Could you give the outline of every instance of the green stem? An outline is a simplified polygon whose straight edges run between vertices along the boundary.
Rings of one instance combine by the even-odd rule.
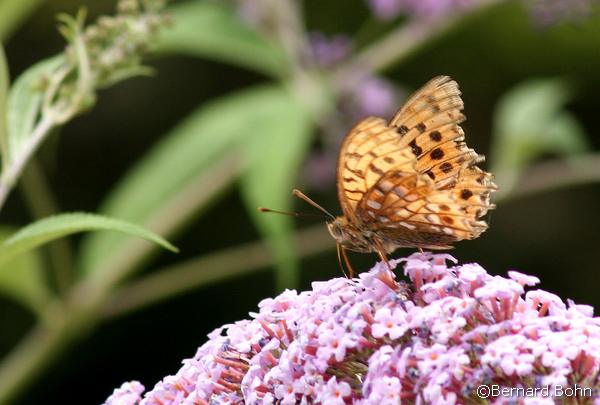
[[[292,62],[292,67],[296,69],[301,68],[303,62],[307,57],[308,41],[304,27],[301,7],[296,0],[266,0],[264,6],[272,10],[274,17],[274,28],[277,39],[286,52],[289,58]]]
[[[496,202],[504,202],[521,198],[566,187],[596,182],[600,182],[600,153],[590,153],[565,160],[559,159],[538,163],[526,169],[524,173],[520,175],[515,185],[511,188],[503,189],[501,186],[495,197]]]
[[[3,206],[8,196],[21,174],[30,158],[31,158],[45,137],[50,132],[54,125],[54,121],[52,117],[44,116],[36,126],[19,156],[15,158],[15,160],[10,162],[10,164],[0,177],[0,208]]]
[[[451,15],[445,15],[439,18],[431,19],[412,19],[357,53],[345,64],[340,67],[334,74],[334,83],[338,89],[344,90],[354,88],[364,75],[383,70],[398,63],[423,46],[456,26],[467,18],[488,8],[502,0],[484,0],[476,4],[466,13],[458,13]]]
[[[41,117],[32,130],[18,155],[6,160],[3,163],[3,169],[0,178],[0,209],[2,208],[12,190],[19,179],[27,164],[40,146],[43,141],[57,125],[54,109],[50,105],[46,105],[41,112]],[[58,89],[60,83],[68,71],[64,69],[60,69],[61,74],[54,78],[48,90],[45,94],[46,99],[52,99],[55,93]]]
[[[68,342],[73,330],[67,322],[65,317],[55,316],[60,313],[58,301],[46,307],[45,314],[48,318],[44,317],[46,321],[38,323],[30,333],[4,358],[0,367],[0,403],[9,405],[25,389],[29,381],[35,378],[47,364],[49,364],[60,348],[64,347]]]
[[[36,158],[32,158],[23,174],[20,185],[23,196],[31,212],[35,218],[44,218],[59,212],[59,208],[52,192],[48,185],[43,172]],[[73,259],[72,247],[67,239],[60,239],[48,245],[48,253],[54,275],[56,285],[61,295],[66,292],[72,281]]]
[[[68,347],[70,343],[88,332],[98,321],[97,311],[101,307],[113,285],[109,279],[81,281],[63,301],[57,299],[46,307],[38,323],[20,343],[5,357],[0,365],[0,404],[9,404],[32,383],[53,360]]]
[[[227,249],[161,269],[116,291],[111,297],[104,308],[103,316],[108,318],[120,316],[157,302],[192,290],[205,285],[256,271],[274,263],[275,259],[271,251],[264,241],[259,241],[240,246]],[[333,241],[322,224],[298,232],[295,239],[296,251],[301,258],[317,254],[332,249]]]
[[[0,40],[0,111],[3,111],[0,115],[0,157],[2,158],[1,167],[3,172],[7,166],[8,149],[8,124],[7,120],[8,116],[7,110],[8,100],[8,93],[10,85],[10,81],[9,70],[3,45]]]

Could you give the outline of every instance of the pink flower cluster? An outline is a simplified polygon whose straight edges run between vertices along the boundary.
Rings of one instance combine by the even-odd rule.
[[[445,254],[416,253],[405,259],[391,261],[392,266],[402,263],[411,283],[398,282],[385,265],[380,263],[357,279],[336,278],[325,282],[314,282],[312,290],[300,293],[289,289],[275,298],[262,301],[252,318],[221,327],[209,335],[209,341],[200,347],[194,357],[186,360],[177,374],[167,377],[143,396],[138,382],[127,383],[115,391],[106,404],[310,404],[446,404],[489,403],[506,404],[600,403],[594,396],[599,385],[600,355],[600,318],[595,318],[591,307],[562,301],[559,297],[542,290],[523,291],[539,282],[538,278],[511,271],[508,278],[490,275],[478,264],[447,265],[455,259]],[[512,391],[512,398],[498,396],[483,398],[479,386],[523,389]],[[549,397],[544,395],[559,387],[580,387],[576,397],[564,398]]]

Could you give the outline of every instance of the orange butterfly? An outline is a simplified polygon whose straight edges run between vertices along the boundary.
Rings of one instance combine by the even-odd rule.
[[[344,215],[333,218],[327,224],[327,228],[337,243],[338,255],[343,257],[352,277],[353,271],[346,254],[346,250],[358,252],[375,252],[387,263],[387,255],[401,247],[425,249],[449,249],[454,242],[478,237],[488,226],[480,218],[495,207],[490,201],[490,194],[497,189],[490,174],[475,166],[485,158],[466,146],[463,129],[458,125],[466,118],[461,112],[463,105],[458,84],[447,76],[439,76],[430,81],[414,94],[389,122],[379,117],[368,117],[359,122],[347,135],[341,147],[337,169],[338,196]],[[294,194],[322,210],[326,211],[299,191],[294,190]]]

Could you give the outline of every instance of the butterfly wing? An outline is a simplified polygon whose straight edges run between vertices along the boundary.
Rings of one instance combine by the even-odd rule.
[[[361,218],[357,217],[356,210],[359,203],[365,195],[380,179],[385,173],[393,168],[397,170],[415,173],[416,158],[404,145],[400,145],[401,139],[395,128],[389,127],[384,119],[376,117],[370,117],[361,121],[349,132],[341,146],[337,171],[338,195],[345,218],[355,224],[362,223]]]
[[[412,202],[395,196],[387,196],[377,212],[369,212],[372,207],[365,206],[365,215],[380,218],[391,218],[390,225],[381,223],[379,234],[402,243],[406,228],[413,231],[411,236],[412,246],[428,247],[451,243],[459,240],[476,238],[487,228],[487,224],[479,219],[495,206],[489,202],[490,195],[496,188],[491,175],[475,165],[484,159],[466,145],[463,131],[459,124],[466,119],[462,113],[463,103],[457,83],[445,75],[433,79],[415,93],[388,124],[403,133],[403,143],[407,145],[416,157],[416,172],[430,178],[434,184],[433,189],[419,194],[420,198]],[[375,193],[366,195],[366,199],[378,197]],[[390,179],[381,179],[382,183]]]
[[[416,247],[432,249],[448,249],[455,241],[477,238],[487,227],[486,222],[478,220],[477,210],[483,212],[486,205],[465,200],[453,189],[440,190],[428,176],[421,173],[398,172],[393,170],[386,173],[373,188],[368,191],[357,207],[357,216],[363,219],[366,228],[374,232],[391,247]]]
[[[460,112],[463,104],[457,84],[446,76],[440,76],[431,80],[411,97],[388,124],[383,119],[376,117],[368,117],[357,124],[347,135],[341,147],[338,162],[338,194],[345,217],[356,221],[355,208],[364,195],[379,179],[387,170],[392,169],[413,172],[419,169],[420,162],[416,159],[431,151],[437,143],[448,143],[455,139],[460,141],[464,138],[464,134],[458,124],[465,118]],[[430,167],[427,174],[433,178],[442,168]],[[421,172],[427,171],[421,167]]]
[[[466,146],[463,129],[458,125],[466,118],[461,112],[463,103],[457,83],[445,75],[431,80],[412,96],[386,126],[378,117],[365,119],[351,131],[342,147],[338,169],[338,180],[340,199],[345,216],[372,231],[393,246],[409,246],[429,248],[449,248],[451,243],[459,240],[477,238],[487,227],[486,223],[478,219],[494,206],[489,201],[490,193],[496,189],[490,175],[475,166],[484,158]]]

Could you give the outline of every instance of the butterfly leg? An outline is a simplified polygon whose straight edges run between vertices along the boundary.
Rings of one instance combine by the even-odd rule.
[[[351,278],[350,279],[354,278],[355,273],[351,265],[347,255],[346,250],[345,248],[338,244],[340,250],[345,262],[348,272],[347,278]]]
[[[337,253],[338,261],[339,266],[343,273],[346,278],[349,278],[344,267],[344,264],[342,263],[341,250],[342,249],[340,243],[336,244],[336,249]]]
[[[395,281],[392,267],[386,255],[386,253],[383,247],[379,241],[375,240],[374,242],[375,244],[376,250],[381,260],[386,264],[388,271],[386,272],[381,272],[378,278],[389,287],[394,290],[397,290],[399,287],[398,283]]]
[[[374,245],[375,243],[377,253],[382,261],[386,264],[387,268],[391,271],[393,271],[391,266],[388,260],[384,249],[380,242],[376,239],[374,239]]]
[[[386,265],[388,269],[388,270],[392,271],[392,268],[384,252],[383,254],[382,251],[378,250],[377,252],[380,258]]]

